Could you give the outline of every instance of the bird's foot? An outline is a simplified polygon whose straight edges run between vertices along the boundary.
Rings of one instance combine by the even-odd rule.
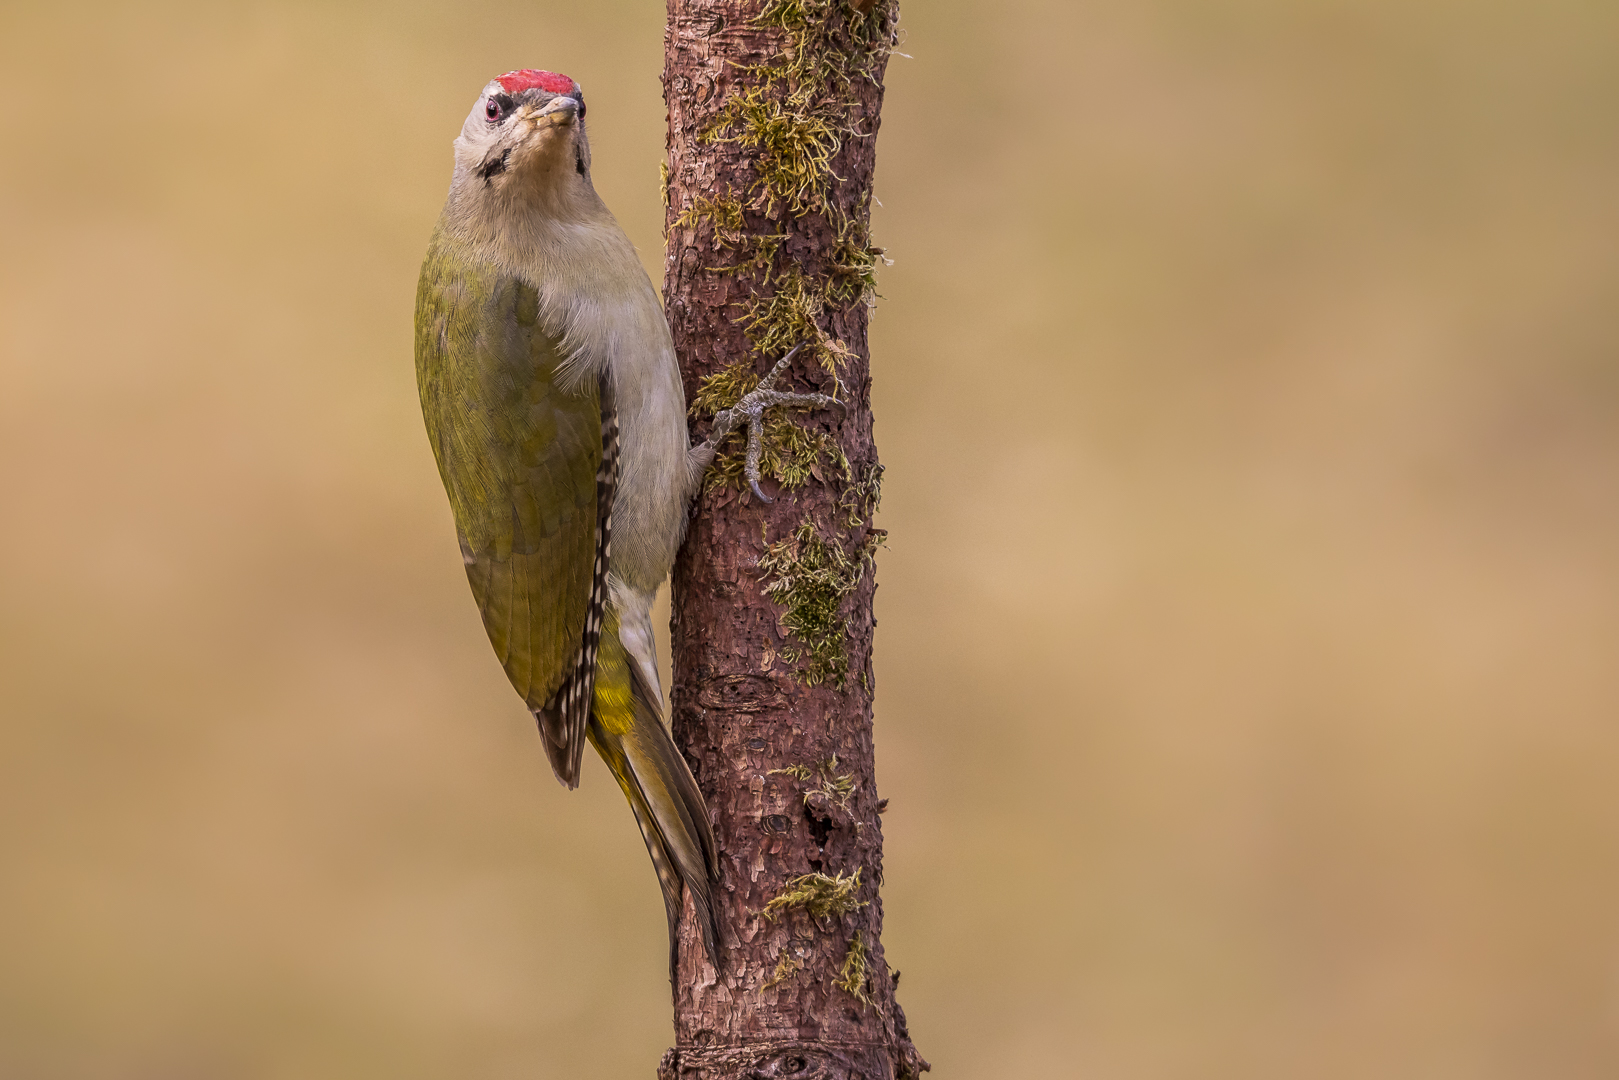
[[[716,451],[730,434],[745,421],[747,426],[747,442],[744,460],[744,477],[753,495],[763,503],[773,502],[760,488],[763,436],[763,416],[767,409],[782,405],[794,405],[823,408],[832,407],[845,412],[845,405],[832,396],[818,393],[807,394],[778,391],[773,388],[775,382],[802,348],[801,343],[788,352],[760,382],[756,388],[746,394],[733,406],[716,413],[712,432],[706,444]]]

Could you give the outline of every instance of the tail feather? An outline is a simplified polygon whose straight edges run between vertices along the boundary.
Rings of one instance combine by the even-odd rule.
[[[705,804],[690,771],[663,724],[658,702],[636,663],[631,663],[617,637],[616,619],[610,618],[603,628],[589,738],[618,781],[633,810],[658,877],[665,904],[670,944],[670,972],[674,975],[676,937],[685,893],[690,893],[710,962],[718,969],[718,931],[712,884],[718,880],[718,855]]]

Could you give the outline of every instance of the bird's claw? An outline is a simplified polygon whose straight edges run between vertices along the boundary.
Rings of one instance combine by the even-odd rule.
[[[709,442],[716,447],[745,419],[747,426],[747,442],[744,460],[744,475],[750,491],[761,503],[770,504],[774,500],[765,494],[760,486],[762,450],[763,416],[766,410],[777,405],[801,405],[821,407],[835,406],[843,417],[847,415],[846,405],[836,399],[824,394],[804,394],[776,391],[772,386],[804,346],[801,342],[780,359],[755,388],[743,396],[736,405],[715,414],[715,429]]]
[[[747,446],[744,461],[744,475],[752,493],[762,504],[769,504],[774,501],[764,493],[760,487],[762,447],[762,408],[751,411],[748,416]]]

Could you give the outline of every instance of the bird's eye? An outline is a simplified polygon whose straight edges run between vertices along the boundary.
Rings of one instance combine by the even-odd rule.
[[[583,120],[586,113],[586,106],[581,98],[578,115],[579,119]]]
[[[500,104],[492,98],[487,101],[485,111],[487,120],[491,122],[497,121],[500,118],[502,110]]]

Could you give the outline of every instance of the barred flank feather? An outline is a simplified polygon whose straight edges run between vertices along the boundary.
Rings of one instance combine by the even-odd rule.
[[[617,410],[610,380],[604,375],[600,381],[602,455],[596,475],[597,505],[594,561],[590,596],[581,643],[573,669],[555,693],[536,713],[547,755],[557,778],[571,790],[578,786],[582,754],[593,697],[597,658],[605,609],[609,599],[608,580],[611,550],[612,508],[618,481],[619,455]]]

